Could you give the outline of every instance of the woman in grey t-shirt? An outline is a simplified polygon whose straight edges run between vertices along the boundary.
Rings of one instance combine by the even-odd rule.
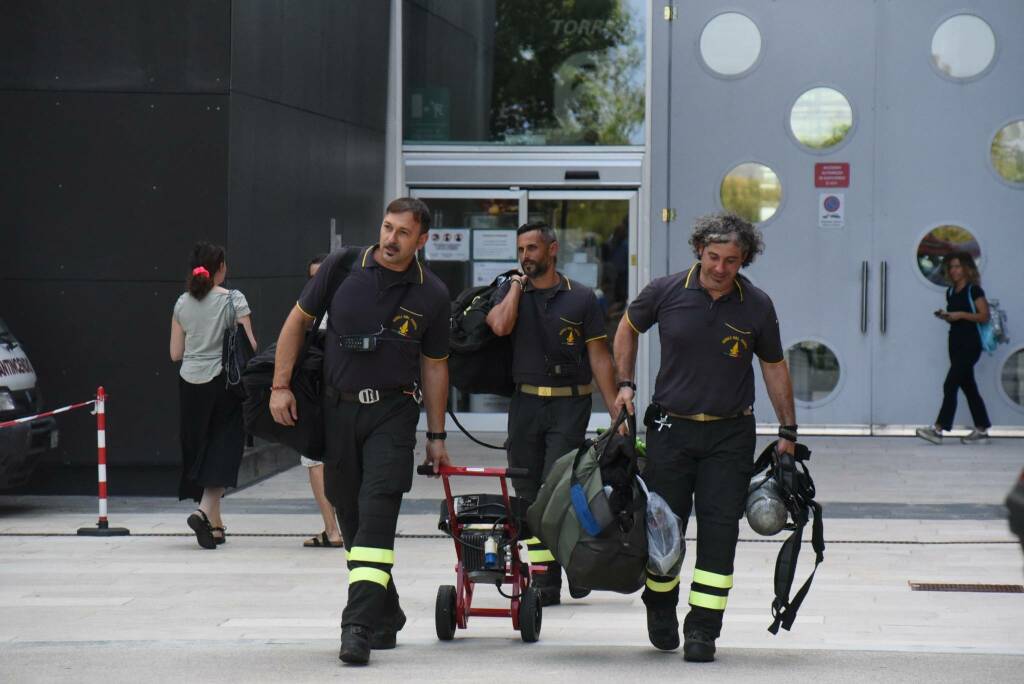
[[[193,248],[186,292],[179,297],[174,306],[171,326],[170,355],[172,361],[181,361],[179,385],[180,409],[180,436],[183,469],[179,483],[179,500],[190,498],[199,503],[197,511],[190,515],[187,522],[194,532],[201,547],[211,549],[226,541],[219,503],[226,488],[235,486],[244,446],[244,431],[241,400],[227,389],[222,366],[223,334],[241,323],[253,348],[257,347],[252,331],[250,308],[242,292],[221,287],[226,275],[225,251],[222,247],[201,242]]]

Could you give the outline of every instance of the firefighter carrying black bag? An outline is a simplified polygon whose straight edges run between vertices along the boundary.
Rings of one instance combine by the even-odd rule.
[[[450,354],[448,361],[450,383],[463,392],[512,396],[515,388],[512,378],[512,343],[510,337],[497,337],[486,323],[487,316],[494,304],[493,297],[498,288],[511,276],[519,272],[512,270],[499,276],[488,285],[468,288],[459,294],[451,303]]]
[[[647,535],[645,522],[646,498],[637,478],[638,468],[635,440],[636,428],[635,417],[623,410],[611,427],[594,441],[587,440],[581,447],[562,456],[553,465],[527,515],[530,529],[553,554],[573,585],[588,589],[632,593],[644,586],[648,558]],[[618,428],[625,420],[628,424],[629,435],[618,435]]]
[[[823,532],[822,507],[815,500],[815,487],[806,464],[812,454],[804,444],[796,444],[795,455],[777,452],[777,442],[773,442],[762,453],[756,461],[746,503],[746,517],[751,527],[761,535],[772,536],[784,529],[792,530],[792,534],[783,544],[777,558],[774,579],[775,597],[772,604],[773,621],[767,630],[776,635],[780,627],[790,631],[799,609],[808,592],[818,565],[823,561],[825,545]],[[812,546],[816,555],[814,569],[799,591],[790,599],[790,591],[794,580],[804,527],[812,521]]]

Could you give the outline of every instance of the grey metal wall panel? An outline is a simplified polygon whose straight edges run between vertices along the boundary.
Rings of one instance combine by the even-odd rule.
[[[362,0],[358,2],[336,2],[329,0],[309,0],[300,4],[283,0],[249,0],[232,4],[232,90],[354,123],[384,132],[387,85],[389,2],[378,0]]]
[[[0,92],[0,110],[5,111],[5,125],[0,128],[0,145],[6,161],[0,168],[0,198],[11,237],[0,252],[0,271],[5,277],[99,280],[180,280],[187,247],[197,238],[223,241],[227,215],[227,96]]]
[[[172,92],[227,92],[229,74],[230,1],[226,0],[88,0],[6,0],[0,8],[0,84],[0,88],[16,89]]]

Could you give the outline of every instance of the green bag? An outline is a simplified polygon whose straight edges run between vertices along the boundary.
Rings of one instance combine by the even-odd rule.
[[[587,441],[578,450],[565,454],[554,463],[527,515],[531,531],[544,543],[564,569],[572,585],[582,588],[631,594],[644,586],[648,553],[645,521],[646,499],[637,479],[636,429],[635,418],[623,412],[613,425],[595,441]],[[626,438],[617,434],[618,426],[628,420],[630,433]]]

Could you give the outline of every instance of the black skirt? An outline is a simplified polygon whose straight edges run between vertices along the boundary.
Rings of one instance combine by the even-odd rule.
[[[178,489],[179,500],[192,499],[198,502],[207,487],[237,487],[237,478],[244,447],[244,430],[241,400],[226,389],[223,373],[207,383],[193,384],[179,378],[180,412],[180,438],[182,457],[182,471]]]

